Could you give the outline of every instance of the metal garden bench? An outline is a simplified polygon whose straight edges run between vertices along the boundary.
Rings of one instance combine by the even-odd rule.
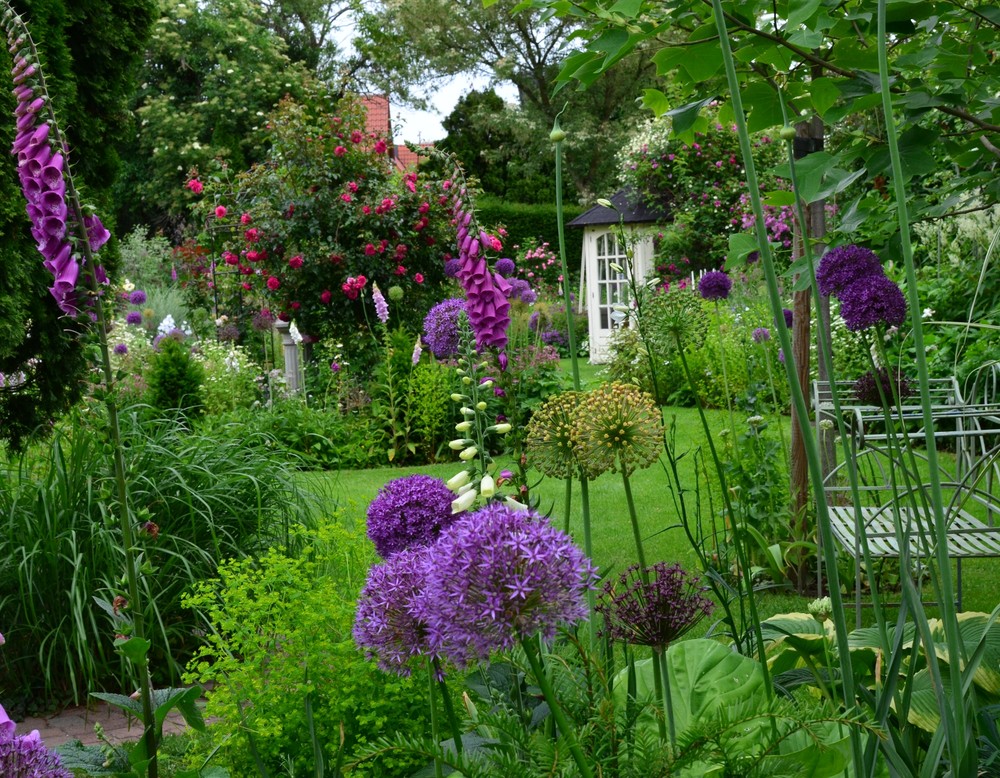
[[[922,409],[917,402],[902,405],[887,416],[882,408],[858,404],[847,381],[837,386],[848,434],[850,462],[858,473],[860,504],[855,506],[848,477],[848,461],[842,461],[825,476],[824,490],[836,543],[854,560],[857,615],[859,626],[865,542],[871,559],[900,558],[902,575],[913,566],[918,569],[937,552],[932,513],[928,506],[925,443],[929,433],[941,448],[952,448],[955,458],[941,457],[939,477],[946,495],[945,517],[948,557],[955,560],[957,576],[957,607],[962,609],[962,560],[968,557],[1000,557],[1000,404],[980,397],[977,402],[966,402],[954,378],[931,381],[932,428],[924,428]],[[817,381],[813,386],[813,404],[818,433],[824,419],[836,420],[829,384]]]

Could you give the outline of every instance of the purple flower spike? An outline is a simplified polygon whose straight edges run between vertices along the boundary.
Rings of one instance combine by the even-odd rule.
[[[728,298],[732,287],[732,281],[728,275],[722,271],[709,271],[702,276],[698,284],[698,290],[702,297],[707,300],[723,300]]]
[[[84,216],[84,223],[87,233],[91,249],[94,252],[98,251],[112,236],[96,215]]]
[[[426,475],[413,475],[391,481],[384,485],[370,505],[367,512],[367,532],[379,555],[386,559],[403,550],[414,547],[428,545],[436,539],[444,527],[453,521],[452,504],[455,496],[443,481]]]
[[[904,296],[898,285],[881,273],[859,278],[840,292],[840,312],[849,330],[856,331],[867,329],[878,324],[893,326],[901,325],[905,321],[907,310],[907,304]]]
[[[883,274],[881,262],[876,254],[869,249],[849,243],[830,250],[822,257],[816,272],[817,283],[820,293],[826,296],[837,295],[854,281],[866,276]]]
[[[429,631],[429,645],[461,667],[488,658],[493,651],[511,647],[516,641],[540,632],[547,638],[553,637],[558,626],[575,623],[586,617],[585,591],[593,587],[597,576],[594,567],[568,536],[551,526],[544,517],[494,503],[471,514],[467,514],[444,530],[432,550],[433,564],[428,568],[426,593],[419,606]]]

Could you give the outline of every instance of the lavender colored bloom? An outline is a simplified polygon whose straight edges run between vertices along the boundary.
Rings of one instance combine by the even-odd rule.
[[[852,387],[854,395],[859,402],[874,406],[883,406],[882,396],[890,405],[894,404],[896,396],[901,400],[913,395],[914,391],[909,379],[901,373],[890,374],[886,367],[878,368],[877,376],[870,370],[858,378]],[[895,383],[895,393],[894,395],[893,383]]]
[[[142,323],[142,316],[141,312],[137,311],[129,311],[126,316],[126,323],[132,325],[138,325]]]
[[[538,328],[539,323],[540,315],[539,311],[534,311],[530,316],[528,322],[528,327],[531,332],[536,332]]]
[[[732,286],[732,280],[724,271],[709,271],[702,276],[698,283],[698,290],[701,296],[707,300],[720,300],[727,299],[730,293]]]
[[[16,724],[11,720],[0,705],[0,774],[5,778],[73,778],[72,772],[62,766],[59,755],[45,747],[40,738],[39,732],[35,730],[28,734],[19,736],[15,735]]]
[[[229,322],[219,327],[217,334],[218,340],[225,342],[235,342],[239,340],[240,334],[239,328],[236,324]]]
[[[497,273],[505,278],[509,278],[515,272],[516,268],[515,263],[509,258],[501,258],[496,261],[494,268]]]
[[[483,231],[479,231],[472,218],[472,214],[465,211],[462,196],[456,196],[452,211],[457,228],[456,239],[461,263],[457,276],[466,294],[467,301],[466,310],[471,328],[475,334],[478,348],[493,347],[501,351],[506,347],[510,304],[508,300],[510,287],[505,278],[490,271],[485,257],[482,252],[495,245],[499,250],[499,243]]]
[[[128,346],[124,343],[117,343],[113,349],[114,353],[118,355],[128,355]]]
[[[669,565],[665,562],[659,562],[645,569],[649,584],[643,582],[638,564],[631,566],[614,581],[607,581],[597,611],[605,617],[605,630],[613,639],[664,650],[712,611],[713,602],[703,595],[707,588],[698,585],[700,580],[690,576],[677,564]]]
[[[537,301],[537,295],[535,291],[531,289],[526,289],[528,290],[523,291],[520,297],[521,301],[527,305],[531,305]]]
[[[787,328],[791,329],[794,318],[793,310],[784,307],[782,311],[785,324]]]
[[[549,329],[542,333],[541,337],[541,341],[547,345],[559,347],[559,346],[568,347],[568,338],[564,333],[556,329]]]
[[[382,324],[387,324],[389,314],[388,305],[377,284],[373,284],[372,293],[376,314]]]
[[[783,349],[779,348],[778,355],[778,361],[783,364],[785,363],[785,353],[784,355]]]
[[[422,354],[422,343],[419,334],[415,342],[414,347],[411,358],[411,363],[414,367],[418,365]]]
[[[391,481],[384,485],[369,506],[367,513],[367,532],[380,556],[387,559],[399,552],[411,547],[428,545],[435,540],[443,528],[453,520],[452,505],[455,496],[443,481],[426,475],[412,475]]]
[[[370,659],[375,659],[383,670],[405,676],[410,674],[413,662],[419,657],[433,655],[428,639],[427,625],[420,614],[419,604],[426,594],[430,548],[419,548],[399,552],[390,559],[371,568],[364,587],[359,596],[353,632],[354,640]]]
[[[147,299],[146,293],[142,290],[136,289],[130,293],[129,298],[128,298],[131,305],[142,305],[146,303]]]
[[[275,321],[274,315],[268,310],[264,309],[253,316],[251,325],[254,330],[260,332],[266,332],[271,329]]]
[[[444,272],[447,277],[453,278],[457,277],[462,265],[461,259],[456,258],[448,259],[444,264]]]
[[[497,502],[464,516],[444,530],[431,551],[433,561],[428,568],[426,595],[418,606],[428,626],[430,647],[452,659],[459,668],[488,657],[494,651],[509,648],[521,639],[539,632],[552,639],[558,626],[578,622],[587,616],[584,594],[597,581],[595,568],[568,536],[551,526],[546,519],[532,512],[515,510]]]
[[[753,342],[758,344],[766,342],[770,340],[771,334],[768,328],[763,327],[759,327],[754,329],[751,335]]]
[[[459,333],[458,324],[459,316],[465,311],[466,301],[460,298],[449,298],[431,308],[424,320],[423,327],[423,341],[439,360],[453,356],[458,352],[459,342]]]
[[[881,263],[877,255],[869,249],[849,243],[830,250],[822,257],[816,272],[817,283],[820,293],[826,296],[839,295],[844,289],[855,281],[863,277],[883,274]]]
[[[907,307],[906,300],[898,285],[882,274],[861,277],[846,287],[839,293],[840,305],[840,312],[849,330],[856,331],[867,329],[878,324],[899,325],[906,319]]]

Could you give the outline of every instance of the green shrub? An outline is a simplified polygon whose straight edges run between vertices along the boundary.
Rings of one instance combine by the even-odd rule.
[[[7,466],[0,480],[0,513],[5,525],[0,533],[0,603],[6,645],[0,655],[0,689],[14,700],[78,700],[87,690],[121,690],[123,668],[111,645],[116,629],[93,597],[109,601],[120,591],[121,551],[113,473],[103,434],[80,415],[58,430],[47,448],[37,448]],[[186,654],[193,650],[195,623],[179,606],[180,594],[195,582],[215,574],[218,559],[256,552],[272,543],[287,542],[289,525],[301,521],[303,500],[291,483],[284,455],[270,450],[265,437],[240,429],[237,434],[207,436],[189,432],[172,420],[142,421],[137,412],[122,414],[124,452],[134,521],[143,528],[138,543],[153,572],[143,578],[150,636],[153,643],[152,668],[157,681],[175,681]]]
[[[435,361],[422,362],[414,369],[410,383],[409,421],[412,439],[417,447],[417,460],[434,462],[443,444],[453,437],[455,418],[455,405],[450,398],[456,378],[452,369]]]
[[[200,342],[194,357],[203,368],[204,377],[199,397],[206,413],[212,415],[229,411],[242,407],[248,407],[261,398],[257,378],[260,371],[242,346],[210,340]]]
[[[170,335],[160,339],[158,354],[153,358],[148,376],[149,392],[149,402],[154,408],[162,412],[175,411],[189,417],[198,417],[204,410],[200,397],[200,388],[204,378],[204,370],[193,357],[188,346]]]
[[[558,246],[557,222],[555,205],[512,203],[488,197],[479,197],[476,202],[477,217],[480,223],[486,225],[503,225],[507,232],[503,242],[506,256],[515,257],[515,247],[533,247],[538,243],[547,243],[554,247]],[[567,229],[565,233],[567,263],[570,269],[571,278],[577,278],[582,255],[583,229]],[[565,222],[570,221],[586,209],[565,203],[563,207]]]
[[[403,678],[383,672],[365,659],[353,642],[354,600],[375,557],[368,540],[332,522],[323,523],[296,559],[272,550],[257,562],[247,559],[222,563],[217,579],[201,583],[184,604],[198,610],[209,626],[207,644],[190,664],[187,682],[214,684],[208,695],[206,714],[217,719],[215,742],[224,742],[222,758],[234,776],[257,775],[256,756],[272,774],[282,771],[313,775],[315,764],[311,726],[328,765],[336,764],[341,736],[345,755],[384,736],[422,734],[427,728],[426,677]],[[352,776],[409,776],[423,761],[398,754],[388,754],[354,769]]]

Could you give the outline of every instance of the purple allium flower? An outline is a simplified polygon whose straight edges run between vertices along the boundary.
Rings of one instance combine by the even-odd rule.
[[[783,349],[779,348],[778,355],[778,361],[783,364],[785,363],[785,353],[784,355]]]
[[[456,258],[448,259],[444,264],[444,272],[447,277],[453,278],[457,277],[462,265],[461,259]]]
[[[137,311],[129,311],[126,316],[126,323],[130,325],[138,325],[142,323],[142,316],[141,312]]]
[[[751,335],[753,342],[758,344],[766,342],[770,340],[771,334],[768,328],[763,327],[759,327],[754,329]]]
[[[709,271],[702,276],[698,283],[698,290],[701,296],[707,300],[722,300],[728,298],[732,285],[732,281],[728,275],[722,271]]]
[[[534,311],[530,316],[528,322],[528,327],[531,332],[536,332],[538,328],[540,315],[539,311]]]
[[[341,365],[338,362],[334,361],[330,363],[330,368],[331,372],[335,373],[339,373],[341,369]]]
[[[895,404],[895,397],[892,384],[895,378],[895,390],[900,401],[913,395],[914,391],[909,379],[901,373],[895,373],[891,376],[887,368],[883,367],[878,369],[877,375],[870,370],[858,378],[852,389],[854,395],[858,401],[866,405],[879,406],[883,405],[882,395],[890,405]]]
[[[430,549],[419,548],[398,552],[391,559],[373,566],[369,571],[365,585],[359,596],[353,632],[354,640],[370,660],[375,658],[382,669],[405,676],[410,674],[412,661],[421,656],[432,656],[426,623],[419,614],[420,604],[427,590],[426,580]]]
[[[840,291],[840,314],[849,330],[860,331],[881,323],[898,326],[906,320],[907,304],[904,296],[898,285],[880,272],[878,275],[870,275],[858,279]]]
[[[459,344],[459,332],[458,323],[459,317],[466,307],[466,301],[460,298],[449,298],[431,308],[424,320],[423,327],[423,341],[439,360],[453,356],[458,352]]]
[[[539,633],[551,639],[560,624],[571,624],[586,618],[585,591],[595,585],[596,569],[566,534],[552,527],[543,516],[494,503],[463,517],[445,529],[435,545],[429,549],[426,596],[418,606],[428,626],[430,646],[462,667],[487,658],[494,651],[509,648],[518,640]]]
[[[254,330],[260,332],[266,332],[271,329],[275,321],[274,315],[267,309],[264,309],[253,316],[251,325]]]
[[[791,329],[793,323],[794,317],[793,310],[784,307],[782,311],[785,324],[788,329]]]
[[[239,340],[240,334],[239,327],[231,321],[220,326],[217,332],[218,340],[225,342],[235,342]]]
[[[613,639],[664,650],[712,611],[713,602],[703,595],[707,588],[699,585],[699,579],[688,575],[679,565],[659,562],[646,569],[648,584],[643,582],[638,565],[633,565],[620,575],[617,582],[607,581],[596,610],[605,617],[605,630]]]
[[[568,347],[568,338],[564,333],[556,329],[549,329],[542,333],[541,338],[542,342],[548,345]]]
[[[530,285],[528,281],[524,279],[513,279],[509,285],[508,297],[512,300],[520,300],[523,294],[530,290]]]
[[[124,355],[128,354],[128,346],[124,343],[117,343],[113,349],[114,353],[118,355]]]
[[[753,264],[759,261],[760,255],[759,251],[751,251],[747,256],[745,261],[749,264]]]
[[[511,258],[501,258],[496,261],[494,268],[496,272],[503,277],[508,278],[515,272],[516,268],[515,264]]]
[[[372,295],[377,316],[382,324],[387,324],[389,314],[388,305],[377,284],[373,284]]]
[[[73,778],[72,772],[63,767],[58,754],[46,748],[42,742],[38,731],[34,730],[29,734],[19,736],[15,735],[16,724],[11,720],[0,705],[0,774],[6,778]]]
[[[877,255],[869,249],[849,243],[830,250],[822,257],[816,272],[817,283],[820,293],[826,296],[837,295],[854,281],[866,276],[883,274],[882,265]]]
[[[533,289],[528,289],[523,291],[520,297],[521,301],[527,305],[531,305],[537,301],[537,294]]]
[[[146,303],[147,299],[146,293],[142,290],[136,289],[129,294],[129,302],[133,305],[142,305]]]
[[[453,520],[452,505],[455,496],[443,481],[429,476],[417,474],[393,480],[384,485],[370,504],[367,513],[367,533],[380,556],[386,559],[407,548],[429,545],[437,538],[443,528]]]

